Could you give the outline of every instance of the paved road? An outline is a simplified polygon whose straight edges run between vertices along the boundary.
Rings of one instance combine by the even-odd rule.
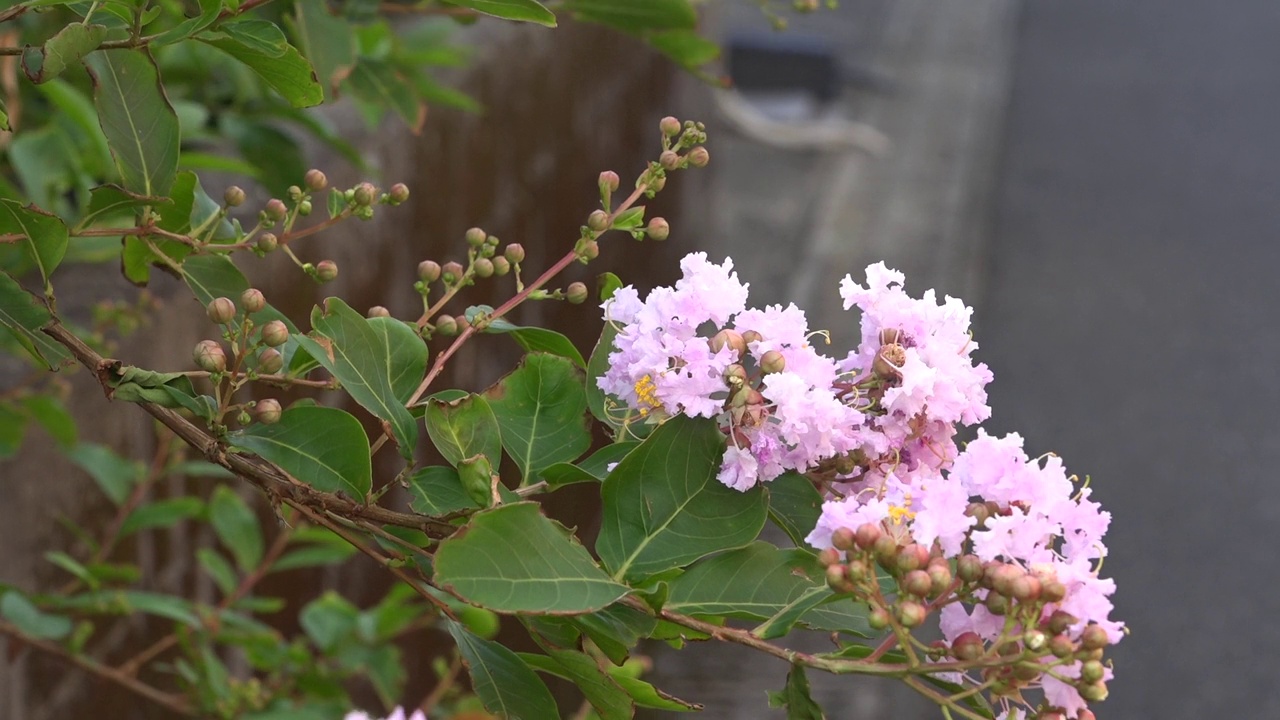
[[[1114,652],[1119,675],[1099,716],[1116,719],[1280,718],[1280,559],[1280,426],[1274,413],[1280,393],[1280,4],[1267,0],[1221,4],[1163,0],[1035,0],[1024,4],[985,294],[977,315],[982,357],[995,368],[995,427],[1023,432],[1031,449],[1059,451],[1073,470],[1093,475],[1096,494],[1114,514],[1106,572],[1119,581],[1118,615],[1130,621],[1133,635]]]

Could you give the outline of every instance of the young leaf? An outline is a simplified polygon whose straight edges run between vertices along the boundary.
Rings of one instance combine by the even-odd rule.
[[[457,472],[453,467],[441,466],[430,466],[417,471],[409,477],[410,506],[414,511],[428,515],[440,516],[462,510],[480,508],[463,487]]]
[[[621,461],[603,483],[603,521],[596,548],[600,558],[618,580],[636,580],[683,565],[714,552],[741,547],[755,539],[764,525],[767,512],[764,493],[760,486],[741,493],[716,480],[726,441],[714,421],[677,416],[666,422]]]
[[[85,58],[94,82],[94,98],[100,121],[126,189],[142,195],[166,196],[175,178],[179,154],[180,132],[177,116],[164,93],[154,61],[144,50],[96,50]]]
[[[525,502],[502,506],[476,514],[463,531],[442,542],[435,556],[435,580],[469,602],[497,612],[567,614],[591,612],[602,608],[624,596],[630,589],[611,580],[594,562],[587,551],[562,527],[542,515],[537,504]]]
[[[255,513],[235,492],[225,485],[219,485],[209,500],[209,520],[220,541],[231,553],[240,569],[245,572],[253,571],[261,560],[264,550],[262,531]]]
[[[424,416],[427,432],[433,443],[446,461],[455,466],[464,459],[483,453],[493,466],[501,462],[502,442],[498,419],[484,396],[472,394],[449,402],[434,398],[428,398]]]
[[[20,243],[39,271],[47,286],[50,277],[65,255],[68,244],[68,230],[60,218],[31,206],[24,207],[20,202],[4,198],[0,203],[0,233],[25,236]]]
[[[310,107],[324,102],[324,92],[311,65],[295,48],[288,44],[275,25],[266,21],[248,20],[221,26],[217,32],[207,31],[196,38],[219,49],[248,66],[294,107]]]
[[[557,24],[554,14],[539,2],[535,0],[447,0],[449,4],[472,9],[480,13],[510,20],[533,22],[554,28]]]
[[[586,399],[582,372],[567,359],[544,353],[531,353],[526,356],[519,367],[485,392],[501,427],[502,444],[515,461],[520,470],[523,483],[531,482],[543,468],[558,462],[573,461],[590,447],[591,439],[586,417]]]
[[[299,344],[341,382],[353,399],[376,416],[389,423],[401,455],[411,462],[418,437],[417,423],[397,395],[394,380],[406,374],[421,377],[425,371],[426,356],[421,350],[419,339],[411,347],[393,341],[393,336],[385,330],[385,325],[375,326],[339,298],[328,298],[324,303],[323,311],[318,307],[312,311],[313,336],[297,336]]]
[[[473,689],[487,710],[502,717],[523,720],[559,720],[560,716],[554,699],[541,679],[514,653],[499,643],[478,638],[456,622],[446,621],[447,628],[454,639],[471,676]]]
[[[232,446],[255,453],[274,463],[299,480],[325,492],[346,491],[353,499],[362,500],[371,489],[372,477],[368,440],[362,427],[355,417],[339,409],[314,406],[291,408],[283,412],[279,422],[269,425],[257,424],[229,434],[228,441]]]

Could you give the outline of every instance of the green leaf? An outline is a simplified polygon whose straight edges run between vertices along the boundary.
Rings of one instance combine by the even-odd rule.
[[[472,687],[488,711],[513,720],[559,720],[560,716],[555,701],[544,683],[516,654],[499,643],[479,638],[457,623],[446,620],[446,625],[456,644],[472,679]]]
[[[523,483],[532,482],[543,468],[558,462],[573,461],[590,447],[591,439],[586,417],[586,399],[582,372],[567,359],[544,353],[531,353],[526,356],[519,367],[485,392],[501,427],[502,444],[519,467]]]
[[[694,29],[697,22],[697,15],[689,0],[566,0],[564,7],[579,19],[608,25],[627,32],[636,33],[651,30]]]
[[[235,492],[225,485],[219,485],[209,500],[209,520],[220,541],[231,553],[242,571],[247,572],[254,570],[262,560],[264,549],[262,531],[256,514]]]
[[[63,449],[72,447],[76,444],[78,434],[75,420],[59,400],[49,395],[33,395],[24,399],[23,404],[27,411]]]
[[[157,69],[151,57],[144,50],[97,50],[87,56],[86,61],[94,81],[94,97],[100,121],[126,190],[143,195],[167,196],[176,175],[180,140],[180,131],[177,117],[164,92]]]
[[[522,655],[522,659],[536,668],[562,677],[574,683],[598,714],[601,720],[628,720],[634,716],[635,708],[631,696],[616,683],[613,678],[602,669],[593,658],[580,651],[556,648],[540,643],[547,656],[536,656]]]
[[[608,474],[608,467],[618,462],[640,444],[636,442],[621,442],[606,446],[577,465],[569,463],[557,463],[546,468],[541,473],[541,478],[553,487],[582,482],[603,481]]]
[[[56,551],[45,552],[45,559],[72,575],[93,589],[97,589],[100,583],[99,579],[85,566],[65,553]]]
[[[39,84],[55,78],[90,52],[96,49],[106,35],[107,27],[100,25],[87,25],[79,23],[74,23],[65,26],[41,47],[26,47],[22,57],[22,64],[24,72],[33,83]]]
[[[24,413],[20,412],[12,405],[6,402],[0,402],[0,459],[11,457],[20,449],[25,433],[27,418]]]
[[[56,370],[72,358],[67,349],[39,330],[51,321],[52,316],[42,302],[24,289],[8,273],[0,272],[0,322],[29,353],[49,370]]]
[[[258,424],[230,434],[228,440],[232,446],[253,452],[278,465],[295,478],[324,492],[346,491],[355,500],[363,500],[371,489],[372,477],[368,439],[358,420],[343,410],[314,406],[310,407],[294,407],[284,411],[279,422],[269,425]]]
[[[585,613],[601,609],[625,595],[630,589],[609,579],[566,529],[542,515],[537,504],[525,502],[502,506],[476,514],[463,530],[440,544],[435,556],[436,581],[471,603],[497,612],[565,614]]]
[[[188,477],[222,479],[230,479],[234,477],[233,473],[222,466],[203,460],[188,460],[173,465],[168,468],[167,473],[174,475],[183,475]]]
[[[388,107],[395,111],[414,133],[419,132],[425,120],[426,106],[418,97],[413,83],[388,62],[361,57],[352,69],[347,79],[348,86],[355,95],[364,101],[380,107]]]
[[[650,45],[686,69],[693,70],[717,59],[722,51],[718,44],[704,37],[695,30],[685,29],[673,29],[648,33],[644,37]]]
[[[710,553],[744,546],[756,538],[764,524],[767,512],[763,490],[758,486],[746,492],[735,491],[716,480],[726,441],[714,421],[677,416],[665,422],[647,439],[623,459],[603,483],[603,520],[596,551],[617,580],[636,580],[687,564]]]
[[[441,516],[462,510],[475,509],[480,507],[463,488],[458,473],[453,467],[441,466],[430,466],[417,471],[408,478],[411,508],[415,511],[426,515]]]
[[[208,548],[202,548],[196,551],[197,560],[214,581],[224,596],[230,596],[238,584],[236,572],[228,561],[215,550]]]
[[[11,131],[8,112],[2,98],[0,98],[0,131]]]
[[[197,497],[180,497],[155,502],[141,506],[130,514],[120,528],[120,536],[126,536],[144,529],[163,527],[170,527],[182,520],[198,516],[203,510],[205,504]]]
[[[293,550],[283,555],[272,567],[272,572],[279,572],[293,569],[324,566],[340,564],[348,559],[357,551],[354,546],[345,545],[314,545]]]
[[[597,612],[573,617],[568,620],[585,633],[606,656],[617,665],[625,662],[633,648],[643,639],[649,637],[658,624],[656,619],[640,610],[621,604],[615,604]]]
[[[175,393],[188,397],[194,397],[196,393],[189,377],[181,373],[162,373],[129,366],[111,368],[108,383],[112,389],[111,399],[130,402],[148,402],[172,408],[182,407],[183,403],[175,398]]]
[[[638,228],[642,225],[645,212],[645,206],[635,206],[618,215],[613,224],[613,228],[625,230]]]
[[[340,82],[349,74],[356,61],[356,48],[355,37],[350,24],[331,15],[324,0],[296,0],[294,7],[294,15],[285,19],[299,48],[314,67],[326,96],[332,99]]]
[[[86,168],[94,168],[91,172],[102,174],[108,172],[113,165],[109,147],[100,125],[97,111],[89,94],[74,85],[61,79],[55,79],[39,86],[40,93],[46,98],[57,111],[61,117],[66,119],[78,131],[78,140],[83,143],[88,151],[85,161]]]
[[[787,534],[797,547],[808,549],[805,538],[816,526],[818,519],[821,514],[822,496],[808,478],[798,473],[788,472],[776,478],[767,485],[770,519]]]
[[[44,613],[17,591],[9,589],[0,600],[0,615],[10,622],[22,632],[33,637],[52,640],[60,639],[68,635],[73,627],[72,621],[65,617]]]
[[[366,318],[366,322],[379,338],[379,345],[390,349],[390,383],[393,396],[402,404],[406,403],[417,389],[424,377],[428,361],[429,352],[426,344],[409,323],[389,317]]]
[[[223,0],[198,0],[201,14],[196,17],[187,19],[170,29],[157,35],[151,42],[152,46],[160,46],[180,41],[190,37],[213,24],[217,19],[223,7]]]
[[[358,609],[348,601],[332,591],[328,591],[323,595],[305,606],[299,615],[299,624],[320,650],[330,651],[354,632],[359,614]]]
[[[309,107],[324,102],[324,92],[311,65],[296,48],[288,44],[283,35],[273,23],[256,20],[247,20],[221,26],[218,32],[205,31],[197,39],[219,49],[248,66],[294,107]]]
[[[21,245],[40,272],[47,288],[50,277],[65,255],[68,244],[68,231],[61,219],[33,206],[22,206],[19,202],[4,198],[0,203],[0,233],[25,235]]]
[[[296,338],[300,345],[341,383],[350,396],[376,416],[389,423],[401,455],[411,462],[418,437],[417,423],[396,394],[395,380],[407,373],[423,377],[426,358],[421,348],[397,343],[385,324],[374,326],[339,298],[328,298],[324,303],[324,310],[318,307],[312,311],[313,335]],[[415,340],[414,345],[421,346],[421,340]]]
[[[577,367],[585,369],[586,363],[580,352],[567,337],[557,332],[543,328],[531,327],[523,327],[510,331],[510,336],[527,352],[544,352],[566,358],[574,362]]]
[[[701,704],[691,703],[672,696],[656,688],[651,684],[642,680],[629,676],[626,668],[620,667],[608,668],[609,673],[614,681],[633,698],[637,706],[675,712],[683,712],[700,711],[704,708]]]
[[[456,467],[460,461],[483,453],[494,467],[501,462],[502,443],[501,433],[497,417],[484,396],[472,394],[459,399],[448,402],[434,398],[428,398],[424,416],[427,432],[433,443],[445,460]]]
[[[137,211],[147,207],[154,207],[172,204],[172,199],[138,195],[114,184],[107,184],[96,187],[91,190],[89,207],[77,226],[81,228],[91,227],[103,220],[122,215],[128,211]],[[129,212],[131,216],[136,217],[138,212]]]
[[[145,470],[141,463],[123,458],[106,446],[92,443],[81,443],[67,452],[67,456],[82,469],[89,473],[107,496],[117,505],[122,504],[128,496],[133,486],[142,480]]]
[[[771,694],[770,706],[775,707],[786,707],[787,720],[825,720],[826,717],[821,708],[811,697],[809,684],[803,665],[793,664],[787,676],[786,685],[782,691]]]
[[[540,3],[533,0],[445,0],[450,4],[471,9],[483,14],[510,20],[533,22],[550,27],[555,27],[557,23],[554,14]]]
[[[597,280],[599,288],[599,298],[602,303],[611,299],[618,289],[622,288],[623,284],[618,276],[610,272],[605,272],[598,276]]]

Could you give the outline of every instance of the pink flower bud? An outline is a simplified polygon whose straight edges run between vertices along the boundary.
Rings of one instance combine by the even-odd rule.
[[[461,332],[471,327],[471,322],[465,315],[461,314],[454,317],[455,323]]]
[[[450,261],[445,264],[442,269],[442,278],[445,283],[451,285],[457,283],[463,276],[464,270],[460,263],[454,261]]]
[[[436,261],[427,260],[419,263],[417,269],[418,277],[425,282],[433,282],[439,278],[441,274],[441,267]]]
[[[905,591],[910,594],[922,598],[930,593],[932,586],[932,581],[928,573],[923,570],[912,570],[902,577],[902,586]]]
[[[850,529],[846,527],[840,527],[835,530],[832,535],[831,542],[834,548],[843,551],[849,551],[854,549],[855,545],[855,539],[854,532]]]
[[[952,654],[957,660],[970,661],[980,658],[985,653],[985,647],[981,638],[975,632],[967,631],[958,635],[951,645]]]
[[[285,323],[279,320],[271,320],[262,327],[261,334],[262,342],[269,347],[278,347],[284,344],[289,339],[289,331]]]
[[[378,306],[371,306],[367,312],[367,317],[372,318],[386,318],[392,316],[386,307],[378,305]]]
[[[669,137],[673,137],[680,133],[682,125],[678,119],[671,116],[666,116],[660,122],[660,129],[663,135]]]
[[[927,612],[924,606],[917,602],[908,600],[900,603],[897,612],[899,622],[906,628],[912,628],[920,626],[926,618]]]
[[[656,241],[662,241],[668,238],[670,234],[670,225],[664,218],[656,217],[651,219],[647,225],[646,230],[647,236]]]
[[[722,329],[713,336],[709,342],[710,348],[712,352],[719,353],[725,346],[729,347],[740,356],[746,352],[746,346],[741,334],[734,330],[730,329]]]
[[[661,153],[659,159],[659,163],[664,169],[669,171],[677,169],[681,163],[681,157],[675,152],[667,150]]]
[[[604,190],[611,192],[617,191],[620,185],[620,179],[616,172],[610,171],[604,171],[599,174],[598,182],[599,186]]]
[[[517,265],[525,259],[525,251],[521,244],[515,243],[507,245],[504,250],[504,256],[512,265]]]
[[[476,276],[482,278],[486,278],[490,277],[494,274],[495,270],[494,264],[490,259],[481,257],[476,259],[473,263],[473,269]]]
[[[274,250],[278,247],[278,240],[277,235],[267,232],[260,235],[257,240],[257,249],[263,252],[270,252]]]
[[[236,315],[236,307],[231,299],[224,297],[219,297],[214,299],[206,306],[206,312],[209,319],[216,324],[226,324],[232,321]]]
[[[282,413],[282,408],[278,400],[272,399],[259,400],[255,405],[254,410],[258,420],[264,424],[274,424],[280,420]]]
[[[819,562],[825,566],[830,566],[839,563],[842,555],[835,548],[827,548],[819,553],[818,558]]]
[[[566,291],[566,297],[569,302],[573,304],[580,304],[586,300],[588,296],[588,289],[584,283],[580,282],[574,282],[569,285]]]
[[[316,264],[315,270],[317,278],[324,283],[335,279],[338,275],[338,267],[336,263],[330,260],[324,260]]]
[[[894,566],[897,558],[899,549],[896,540],[891,536],[886,534],[879,537],[874,544],[873,549],[877,562],[883,567],[887,569]]]
[[[890,622],[890,618],[887,611],[881,607],[876,607],[869,612],[867,618],[869,626],[874,630],[882,630],[888,626]]]
[[[973,555],[963,555],[957,561],[957,573],[963,582],[970,583],[974,583],[983,577],[983,566],[981,560],[977,557]]]
[[[601,232],[605,230],[609,227],[610,223],[608,214],[602,210],[597,209],[588,215],[587,223],[587,227],[594,232]]]
[[[1042,586],[1040,580],[1031,575],[1024,575],[1013,581],[1011,588],[1011,596],[1021,602],[1031,602],[1036,600],[1040,597]]]
[[[396,183],[390,189],[388,193],[388,200],[393,205],[398,205],[408,200],[410,196],[410,189],[403,183]]]
[[[273,197],[265,206],[264,211],[269,219],[276,221],[283,220],[287,214],[287,208],[283,201]]]
[[[203,370],[212,373],[223,372],[226,368],[226,353],[218,342],[211,340],[204,340],[197,344],[193,352],[193,358],[196,365]]]
[[[458,326],[453,317],[445,315],[439,318],[435,325],[436,331],[443,336],[452,336],[458,333]]]
[[[1076,651],[1076,645],[1065,635],[1059,634],[1050,638],[1049,645],[1050,652],[1056,657],[1061,658],[1066,658],[1072,656]]]
[[[582,259],[588,261],[596,259],[599,255],[599,246],[598,242],[593,240],[583,243],[579,256]]]
[[[261,350],[258,356],[258,370],[263,373],[268,374],[273,374],[279,372],[283,366],[283,358],[280,352],[273,348],[266,348]]]
[[[709,153],[705,147],[699,146],[693,148],[688,154],[688,159],[691,165],[695,167],[702,168],[708,165],[710,160]]]
[[[244,291],[240,296],[241,305],[247,311],[251,313],[255,313],[264,309],[266,305],[265,297],[259,290],[251,288]]]
[[[505,256],[499,255],[492,258],[492,262],[494,266],[494,274],[499,277],[507,275],[511,268],[511,264]]]
[[[1056,579],[1051,579],[1042,581],[1041,599],[1047,602],[1052,603],[1060,602],[1066,597],[1067,591],[1066,586],[1061,582]]]
[[[1081,635],[1081,646],[1087,650],[1099,650],[1104,648],[1110,643],[1109,638],[1105,630],[1100,626],[1096,624],[1089,624],[1083,631]]]
[[[743,340],[748,347],[753,343],[757,342],[763,339],[763,336],[758,332],[754,330],[748,330],[742,334]]]
[[[473,227],[467,230],[464,237],[469,246],[474,247],[478,247],[482,245],[486,242],[487,236],[486,232],[482,229],[478,227]]]
[[[772,374],[782,372],[785,367],[785,359],[780,351],[774,350],[769,350],[762,356],[760,364],[761,370],[767,374]]]
[[[949,588],[954,580],[950,569],[945,563],[937,564],[931,563],[927,570],[927,572],[931,580],[930,596],[935,597],[939,596]]]
[[[901,549],[897,557],[896,564],[899,570],[907,572],[925,567],[927,564],[929,555],[927,549],[920,545],[915,543],[911,543]]]
[[[353,199],[356,205],[366,207],[371,205],[377,198],[377,188],[369,182],[362,182],[353,189]]]
[[[855,530],[855,541],[858,547],[864,550],[869,550],[873,548],[881,537],[883,533],[879,525],[872,523],[864,523]]]
[[[246,194],[244,190],[237,186],[230,186],[224,192],[224,203],[229,207],[237,207],[243,204],[246,198]]]
[[[304,176],[304,182],[309,189],[313,191],[319,191],[325,189],[328,184],[326,175],[318,169],[309,169]]]
[[[826,581],[829,587],[834,591],[839,593],[848,592],[852,592],[852,586],[848,578],[847,569],[844,565],[838,563],[826,567]]]

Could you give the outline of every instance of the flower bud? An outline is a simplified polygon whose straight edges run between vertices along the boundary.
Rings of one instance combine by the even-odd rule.
[[[262,327],[261,334],[262,342],[269,347],[278,347],[284,344],[288,339],[289,335],[289,331],[285,323],[279,320],[271,320]]]
[[[670,171],[678,168],[681,163],[681,158],[676,152],[668,150],[661,153],[659,160],[660,165],[666,170]]]
[[[1047,710],[1036,716],[1035,720],[1066,720],[1066,717],[1064,713],[1056,710]]]
[[[298,214],[305,217],[310,215],[313,209],[313,203],[309,200],[302,200],[298,206]]]
[[[966,661],[976,660],[984,654],[985,648],[983,641],[977,634],[971,631],[966,631],[957,636],[952,645],[952,654],[957,660]]]
[[[417,269],[418,277],[425,282],[433,282],[439,278],[441,274],[441,267],[436,261],[426,260],[419,263]]]
[[[598,184],[602,190],[605,190],[610,192],[617,191],[620,185],[620,179],[616,172],[610,171],[604,171],[599,174]]]
[[[390,189],[388,193],[388,199],[391,205],[398,205],[408,200],[410,196],[410,189],[403,183],[396,183]]]
[[[1047,636],[1040,630],[1032,629],[1025,632],[1023,636],[1023,646],[1034,652],[1038,652],[1044,648],[1048,642]]]
[[[265,399],[259,401],[255,404],[254,411],[259,421],[265,424],[273,424],[280,420],[282,413],[282,407],[278,400],[274,399]]]
[[[377,198],[377,188],[369,182],[362,182],[355,187],[352,198],[356,205],[364,207],[370,206]]]
[[[928,550],[921,545],[915,543],[911,543],[901,549],[897,557],[896,564],[899,570],[906,572],[923,568],[927,565],[929,555]]]
[[[287,214],[287,208],[283,201],[273,197],[266,205],[264,210],[268,218],[274,221],[279,221],[284,219]]]
[[[1066,597],[1067,591],[1066,586],[1055,578],[1042,581],[1041,599],[1047,602],[1052,603],[1060,602]]]
[[[193,358],[196,366],[207,372],[214,373],[226,371],[226,355],[220,344],[212,340],[203,340],[196,345],[193,354]]]
[[[699,146],[693,148],[688,154],[688,159],[691,165],[695,167],[702,168],[707,166],[710,160],[709,153],[705,147]]]
[[[883,378],[900,378],[902,368],[906,359],[905,350],[901,345],[892,344],[881,347],[874,359],[872,365],[873,372]]]
[[[218,297],[209,302],[206,308],[208,319],[216,324],[226,324],[232,321],[236,315],[236,307],[231,299],[224,297]]]
[[[569,302],[573,304],[580,304],[586,300],[588,296],[588,289],[584,283],[580,282],[574,282],[569,285],[566,291],[566,297]]]
[[[826,548],[819,553],[818,558],[819,561],[824,567],[833,565],[839,563],[841,558],[840,552],[834,548]]]
[[[459,331],[463,331],[471,327],[471,322],[463,313],[454,317],[455,323],[459,329]]]
[[[666,116],[660,122],[660,129],[663,135],[669,137],[673,137],[681,132],[681,122],[677,118],[670,116]]]
[[[984,603],[987,609],[992,615],[1001,616],[1005,615],[1008,610],[1009,604],[1007,597],[996,592],[989,592]]]
[[[728,347],[735,351],[740,357],[746,350],[746,346],[742,339],[742,335],[736,331],[731,329],[722,329],[713,336],[709,342],[710,348],[713,353],[719,353],[723,348]]]
[[[931,580],[930,596],[935,597],[940,595],[947,590],[951,586],[953,579],[952,573],[950,569],[945,563],[935,564],[931,563],[927,570],[927,573]]]
[[[237,186],[229,186],[224,192],[224,203],[229,207],[237,207],[243,204],[246,198],[246,194],[244,190]]]
[[[273,374],[279,372],[283,366],[283,358],[280,352],[273,348],[265,348],[258,354],[258,370],[263,373],[268,374]]]
[[[587,227],[594,232],[601,232],[609,228],[610,222],[608,213],[598,209],[589,214],[587,221]]]
[[[1085,709],[1079,709],[1077,715],[1076,720],[1096,720],[1096,716],[1092,711]]]
[[[1100,626],[1096,624],[1089,624],[1083,631],[1081,635],[1081,646],[1087,650],[1099,650],[1105,648],[1110,642],[1106,631]]]
[[[767,374],[772,374],[782,372],[786,365],[784,356],[777,350],[769,350],[761,358],[760,366],[762,371]]]
[[[451,285],[460,281],[463,276],[464,271],[460,263],[454,261],[450,261],[445,264],[442,269],[442,279],[446,284]]]
[[[763,337],[760,333],[754,330],[748,330],[742,334],[743,340],[748,347],[753,343],[761,341]]]
[[[463,487],[472,500],[482,507],[487,507],[493,504],[493,472],[487,456],[483,454],[477,454],[458,463],[457,469],[459,478]]]
[[[665,176],[658,176],[650,179],[647,185],[648,189],[656,193],[661,191],[665,188],[666,180]]]
[[[582,259],[588,261],[596,259],[599,255],[599,247],[598,242],[593,240],[583,243],[579,256]]]
[[[510,262],[503,256],[499,255],[492,258],[491,262],[494,264],[494,274],[499,277],[504,276],[509,273],[511,266]]]
[[[1040,677],[1043,669],[1038,663],[1030,662],[1020,662],[1014,668],[1013,675],[1016,679],[1025,683],[1031,682]]]
[[[990,511],[985,503],[975,502],[969,504],[965,511],[965,515],[975,518],[975,527],[981,529],[985,527],[985,522],[990,516]]]
[[[512,265],[517,265],[525,259],[525,251],[521,244],[515,243],[507,245],[504,250],[504,256]]]
[[[930,593],[932,586],[932,581],[928,573],[923,570],[912,570],[905,575],[902,580],[902,586],[905,591],[910,594],[922,598],[926,596]]]
[[[887,610],[877,607],[870,610],[867,617],[868,625],[874,630],[882,630],[889,625],[890,620]]]
[[[995,568],[991,576],[991,587],[997,592],[1005,596],[1012,596],[1014,584],[1026,575],[1021,569],[1015,566],[1006,564],[1001,564]]]
[[[240,297],[241,305],[247,312],[254,313],[258,312],[264,309],[266,305],[265,297],[259,290],[251,288],[244,291]]]
[[[317,264],[315,269],[317,278],[324,283],[335,279],[338,275],[338,267],[335,262],[328,260],[323,260]]]
[[[453,317],[445,315],[439,318],[435,325],[436,331],[443,336],[452,336],[458,333],[458,327]]]
[[[1082,684],[1078,687],[1079,695],[1088,702],[1100,702],[1105,701],[1109,694],[1106,684],[1101,681]]]
[[[879,525],[874,523],[864,523],[855,530],[855,541],[858,547],[864,550],[872,549],[883,534]]]
[[[647,236],[656,241],[662,241],[668,238],[670,233],[670,225],[664,218],[658,217],[653,217],[647,225],[646,230]]]
[[[353,211],[353,215],[358,219],[365,221],[371,220],[375,214],[372,206],[357,206]]]
[[[897,612],[899,622],[906,628],[912,628],[920,626],[926,618],[927,614],[925,607],[919,603],[914,601],[904,601],[899,604]]]
[[[295,203],[301,200],[303,196],[303,192],[301,188],[296,185],[291,185],[287,190],[287,194],[290,200]]]
[[[839,593],[852,592],[852,585],[848,579],[847,568],[843,565],[838,563],[826,567],[826,580],[829,587],[834,591]]]
[[[854,532],[850,529],[846,527],[840,527],[833,532],[831,540],[832,545],[837,549],[843,551],[847,551],[852,550],[855,546]]]
[[[957,561],[957,573],[964,582],[969,583],[974,583],[983,577],[983,567],[982,562],[977,556],[971,555],[963,555]]]
[[[1049,639],[1049,647],[1050,651],[1055,657],[1062,658],[1066,658],[1072,656],[1076,651],[1076,646],[1066,635],[1058,634]]]
[[[1024,575],[1013,581],[1011,588],[1011,596],[1021,602],[1032,602],[1038,599],[1041,593],[1042,585],[1039,579],[1031,575]]]
[[[490,259],[481,257],[476,259],[473,263],[473,268],[475,275],[481,278],[487,278],[492,276],[495,271],[494,265]]]
[[[324,172],[314,168],[307,171],[304,177],[304,183],[311,191],[319,191],[325,189],[328,184],[327,178]]]
[[[378,305],[378,306],[371,306],[367,312],[367,317],[372,318],[383,318],[390,317],[390,312],[386,307]]]
[[[747,381],[747,373],[744,367],[740,364],[734,363],[727,367],[722,376],[726,383],[731,386],[740,386]]]
[[[887,569],[895,563],[898,553],[898,548],[896,539],[886,534],[879,537],[874,544],[873,551],[879,564]]]
[[[1105,668],[1101,662],[1097,660],[1090,660],[1082,663],[1080,678],[1087,683],[1094,683],[1102,680],[1105,672]]]
[[[270,232],[266,232],[259,236],[256,243],[257,249],[263,252],[270,252],[274,250],[278,247],[278,239],[276,235]]]
[[[466,231],[464,236],[465,240],[469,246],[478,248],[486,242],[487,236],[486,232],[482,229],[478,227],[472,227]]]
[[[850,579],[855,582],[861,582],[871,577],[871,569],[865,561],[860,559],[854,559],[849,562],[847,566]]]
[[[1064,611],[1059,610],[1052,613],[1045,625],[1051,634],[1062,634],[1079,620],[1073,615]]]

